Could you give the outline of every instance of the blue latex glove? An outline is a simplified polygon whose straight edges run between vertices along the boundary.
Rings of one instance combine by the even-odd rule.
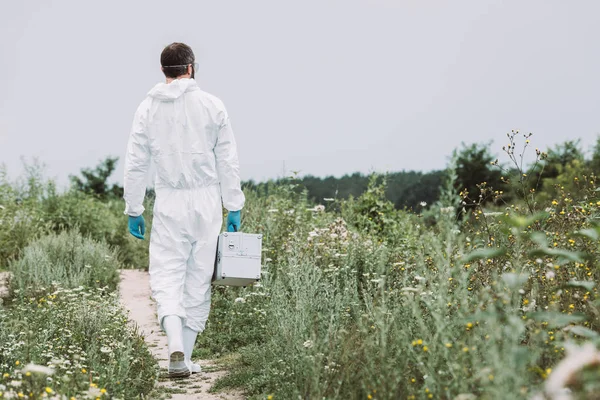
[[[145,228],[145,221],[142,215],[135,217],[129,215],[129,220],[128,225],[130,234],[139,239],[144,240]]]
[[[228,233],[229,232],[237,232],[240,230],[241,220],[241,211],[229,211],[226,224]]]

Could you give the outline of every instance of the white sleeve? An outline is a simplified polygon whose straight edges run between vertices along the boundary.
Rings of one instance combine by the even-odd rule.
[[[244,207],[245,201],[245,197],[241,189],[241,185],[239,173],[239,164],[236,143],[228,116],[224,111],[224,117],[220,127],[214,151],[218,176],[220,184],[223,206],[230,211],[239,211]]]
[[[143,107],[144,103],[142,103],[135,113],[134,119],[128,143],[124,169],[124,197],[126,204],[125,214],[132,216],[140,216],[145,210],[143,204],[146,188],[147,173],[150,163],[150,153],[146,128],[147,109]]]

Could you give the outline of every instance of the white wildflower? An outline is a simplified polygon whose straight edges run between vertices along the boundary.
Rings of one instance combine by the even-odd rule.
[[[547,271],[546,274],[546,278],[552,280],[550,279],[554,279],[555,275],[554,271]]]
[[[525,312],[534,311],[536,308],[536,301],[534,298],[527,306],[523,306],[522,309]]]
[[[307,348],[312,348],[313,346],[313,342],[310,340],[306,340],[303,344],[304,347]]]
[[[53,375],[55,371],[53,368],[35,364],[29,364],[24,367],[22,372],[27,373],[27,372],[36,373],[47,375]]]
[[[420,205],[421,207],[425,207],[427,206],[427,202],[423,201],[421,203],[420,201]]]
[[[246,300],[243,298],[239,297],[235,299],[234,302],[235,303],[245,303]]]
[[[94,399],[102,396],[102,393],[100,389],[96,387],[90,387],[86,394],[85,394],[87,398],[94,398]]]
[[[324,198],[323,200],[327,202],[332,202],[336,200],[333,198]]]

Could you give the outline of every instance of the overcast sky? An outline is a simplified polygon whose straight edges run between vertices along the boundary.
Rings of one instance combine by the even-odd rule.
[[[600,131],[600,51],[600,1],[528,0],[503,1],[307,0],[157,1],[5,0],[0,1],[0,163],[5,163],[11,174],[19,173],[21,156],[37,157],[47,165],[47,174],[65,182],[67,176],[110,155],[123,157],[134,112],[150,88],[164,78],[159,70],[159,55],[165,45],[180,40],[193,47],[201,67],[197,77],[201,88],[220,97],[228,108],[238,143],[243,179],[263,180],[281,175],[283,169],[321,176],[370,171],[427,170],[443,168],[452,149],[463,143],[494,141],[498,153],[512,128],[533,132],[532,145],[543,148],[571,139],[581,138],[584,149],[590,149]],[[114,179],[122,181],[121,167]]]

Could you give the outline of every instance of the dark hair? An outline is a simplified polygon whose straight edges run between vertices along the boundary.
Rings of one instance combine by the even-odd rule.
[[[187,65],[195,63],[195,57],[191,48],[187,44],[175,42],[165,47],[161,54],[161,66],[163,67],[163,71],[166,77],[171,78],[176,78],[179,76],[187,74]],[[171,67],[173,66],[179,66],[177,67]]]

